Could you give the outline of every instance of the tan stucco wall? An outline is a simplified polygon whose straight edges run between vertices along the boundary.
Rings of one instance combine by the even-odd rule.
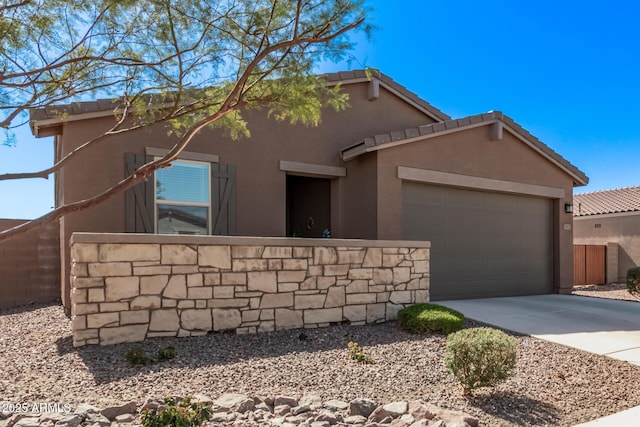
[[[339,156],[339,149],[352,144],[363,138],[392,130],[432,123],[432,119],[382,87],[379,99],[368,101],[368,82],[343,86],[349,95],[351,108],[341,112],[326,111],[319,127],[292,126],[287,123],[278,124],[266,118],[266,112],[252,112],[245,115],[252,136],[233,141],[220,131],[206,130],[195,137],[187,151],[219,155],[220,163],[236,164],[237,190],[237,234],[256,236],[284,236],[286,227],[286,173],[278,169],[280,160],[335,166],[347,167],[349,180],[337,177],[332,184],[332,237],[376,238],[375,185],[375,163],[367,159],[361,160],[365,167],[361,169],[343,163]],[[141,130],[112,137],[83,152],[59,173],[57,178],[61,188],[58,202],[70,202],[88,197],[111,186],[124,177],[124,152],[144,153],[145,147],[170,148],[175,142],[162,128],[156,127],[150,130]],[[101,232],[125,232],[124,196],[119,195],[96,207],[65,217],[61,224],[63,246],[74,232],[81,231]],[[113,118],[104,118],[66,123],[60,147],[62,156],[113,125]],[[69,248],[65,246],[62,261],[63,297],[68,306]]]
[[[616,215],[585,217],[577,217],[574,221],[574,244],[581,244],[605,245],[608,243],[618,243],[618,264],[616,280],[624,281],[626,277],[626,273],[629,268],[635,267],[640,265],[640,213],[633,215],[620,214]],[[596,228],[596,224],[600,224],[600,227]],[[607,275],[609,278],[609,271]]]
[[[560,188],[566,193],[564,198],[554,200],[554,235],[558,236],[554,246],[554,287],[557,292],[569,294],[573,285],[572,231],[564,229],[563,224],[573,225],[572,215],[564,212],[564,203],[572,203],[573,180],[569,175],[510,133],[505,129],[502,140],[490,140],[490,126],[482,126],[458,132],[381,150],[377,152],[378,171],[377,182],[379,187],[377,206],[378,239],[398,239],[402,237],[402,180],[398,178],[397,165],[496,180]]]

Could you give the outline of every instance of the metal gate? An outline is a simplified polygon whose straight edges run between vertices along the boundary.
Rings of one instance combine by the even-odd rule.
[[[598,285],[606,283],[606,268],[605,264],[606,246],[600,245],[574,245],[574,285]]]

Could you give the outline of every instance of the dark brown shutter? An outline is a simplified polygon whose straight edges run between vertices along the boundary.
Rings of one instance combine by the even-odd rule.
[[[236,212],[236,199],[235,194],[236,184],[235,165],[213,163],[212,168],[212,234],[217,235],[235,235],[236,231],[236,224],[235,220]]]
[[[154,178],[150,177],[145,181],[138,184],[125,192],[125,231],[139,233],[154,233],[154,222],[153,218],[154,206]],[[126,176],[130,176],[138,168],[154,158],[145,154],[129,153],[125,153],[125,168]]]

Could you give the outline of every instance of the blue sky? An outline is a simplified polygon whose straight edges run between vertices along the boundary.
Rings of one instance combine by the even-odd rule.
[[[591,184],[574,190],[581,192],[640,185],[640,24],[640,2],[626,0],[594,1],[555,0],[487,1],[468,0],[450,1],[409,0],[403,1],[371,0],[373,22],[378,28],[371,41],[359,40],[351,68],[375,67],[454,118],[495,110],[505,113],[587,174]],[[53,205],[53,181],[36,180],[21,182],[0,182],[0,218],[33,218],[48,212]],[[0,172],[36,170],[49,165],[53,158],[52,141],[48,138],[36,140],[25,130],[18,133],[18,145],[13,148],[0,146]],[[348,65],[341,64],[323,67],[323,71],[346,70]]]

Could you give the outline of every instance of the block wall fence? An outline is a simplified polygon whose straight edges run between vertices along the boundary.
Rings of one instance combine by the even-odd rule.
[[[395,319],[399,310],[409,304],[429,301],[429,242],[203,236],[170,236],[164,235],[75,233],[71,239],[72,326],[74,346],[142,341],[147,338],[165,336],[181,337],[203,335],[211,331],[232,330],[240,334],[299,328],[315,328],[343,322],[359,325]]]
[[[56,221],[37,230],[31,231],[0,243],[0,308],[16,307],[33,303],[55,302],[60,300],[60,230],[59,225]],[[26,220],[14,220],[0,219],[0,232],[9,229],[26,222]]]

